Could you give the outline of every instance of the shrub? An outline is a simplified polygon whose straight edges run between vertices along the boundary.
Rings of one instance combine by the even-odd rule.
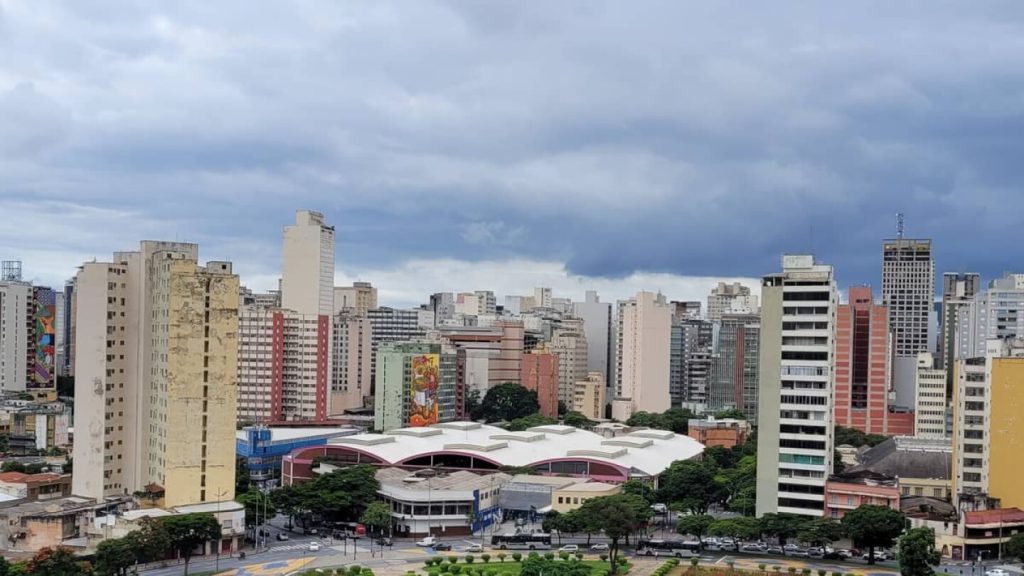
[[[431,567],[434,563],[434,558],[429,558],[425,560],[424,559],[424,564],[427,568]]]
[[[777,565],[776,566],[772,566],[772,570],[777,574],[781,572],[782,567]]]
[[[368,568],[363,570],[362,569],[361,576],[374,576],[374,574],[372,570]]]
[[[698,566],[699,562],[699,558],[697,557],[695,557],[690,559],[691,566],[695,567]]]
[[[582,560],[584,556],[585,555],[581,552],[577,552],[576,551],[575,556],[577,560]]]
[[[451,564],[455,564],[458,562],[458,558],[456,556],[452,555],[453,556],[448,556],[447,559]]]
[[[764,572],[766,569],[766,564],[762,563],[759,563],[758,565],[758,569],[762,572]]]
[[[562,551],[558,553],[558,557],[564,561],[569,559],[570,555],[568,552]]]
[[[520,562],[522,559],[522,554],[518,552],[512,553],[512,557],[515,562]]]
[[[532,551],[528,553],[528,557],[531,558],[537,558],[539,557],[539,553],[535,551]]]
[[[555,556],[556,555],[552,552],[548,552],[544,554],[544,558],[548,560],[554,560]]]
[[[789,566],[787,569],[787,572],[791,575],[792,575],[796,574],[797,570],[797,568],[793,566]]]
[[[490,554],[485,553],[481,555],[481,559],[482,559],[484,563],[489,563],[491,556]]]
[[[832,572],[832,575],[830,576],[844,576],[842,572]]]
[[[608,560],[608,555],[606,554],[600,554],[600,556],[599,557],[602,562],[604,562]]]
[[[446,563],[439,563],[441,573],[446,574],[450,573],[451,569],[451,565]]]
[[[462,566],[456,565],[454,564],[450,566],[450,570],[451,574],[460,574],[461,571],[462,573]]]
[[[507,554],[503,552],[501,552],[497,554],[497,558],[498,558],[500,562],[504,562],[507,556]]]
[[[619,557],[618,560],[619,565],[624,566],[626,566],[628,564],[628,560],[624,557]]]
[[[812,572],[813,571],[809,568],[805,568],[801,570],[802,576],[811,576]]]
[[[358,576],[362,570],[361,566],[357,565],[353,565],[349,567],[349,573],[353,576]]]
[[[818,576],[827,576],[828,572],[827,570],[819,569],[817,572]]]
[[[467,554],[465,557],[465,561],[467,564],[471,564],[475,561],[475,557],[471,555]]]

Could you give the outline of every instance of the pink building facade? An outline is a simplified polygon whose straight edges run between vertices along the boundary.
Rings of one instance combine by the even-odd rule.
[[[559,356],[549,352],[531,352],[522,356],[522,385],[529,390],[533,390],[537,392],[540,408],[539,412],[546,417],[557,419],[558,411]]]

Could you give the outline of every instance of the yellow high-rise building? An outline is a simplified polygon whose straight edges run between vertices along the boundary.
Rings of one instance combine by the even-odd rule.
[[[1021,480],[1024,476],[1024,403],[1024,340],[1006,341],[1007,355],[1018,354],[1013,357],[993,358],[991,373],[991,401],[989,467],[989,494],[1000,499],[1002,507],[1018,507],[1024,509],[1024,490],[1021,486]]]

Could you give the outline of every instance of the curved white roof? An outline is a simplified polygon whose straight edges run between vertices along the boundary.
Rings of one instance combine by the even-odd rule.
[[[690,437],[659,430],[642,430],[611,438],[569,426],[555,425],[533,427],[523,432],[511,432],[492,426],[471,422],[439,423],[426,428],[402,428],[379,434],[360,434],[329,440],[328,446],[350,447],[373,455],[390,464],[396,464],[417,456],[438,452],[454,452],[493,461],[502,466],[527,466],[550,460],[567,459],[583,459],[607,463],[633,470],[635,474],[658,476],[674,461],[690,459],[702,453],[705,446]]]

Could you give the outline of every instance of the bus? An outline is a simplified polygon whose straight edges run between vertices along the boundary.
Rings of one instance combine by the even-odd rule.
[[[491,546],[502,550],[511,549],[525,549],[530,550],[547,549],[551,549],[551,535],[546,533],[516,533],[512,534],[494,535],[491,540]]]
[[[670,556],[680,558],[700,557],[700,543],[696,541],[688,542],[672,540],[641,540],[637,542],[636,550],[636,554],[650,556]]]

